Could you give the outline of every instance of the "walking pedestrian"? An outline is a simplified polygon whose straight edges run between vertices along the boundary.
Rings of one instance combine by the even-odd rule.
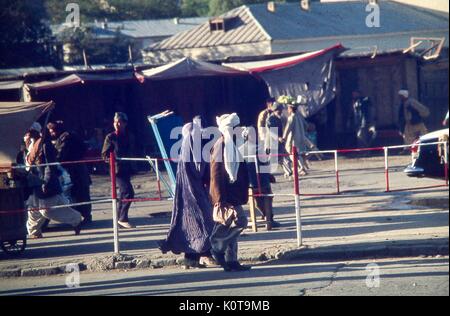
[[[66,223],[74,227],[75,235],[79,235],[81,230],[81,216],[77,211],[70,207],[63,207],[70,202],[62,195],[62,189],[59,180],[59,174],[57,166],[37,166],[29,169],[41,180],[42,185],[35,187],[32,194],[27,201],[28,212],[27,229],[31,239],[42,238],[42,227],[47,220],[51,220],[62,223]],[[47,164],[56,162],[56,151],[51,143],[47,133],[42,136],[34,130],[29,132],[31,145],[30,151],[26,159],[29,166]],[[52,209],[55,205],[63,208]]]
[[[127,128],[128,122],[128,118],[126,114],[122,112],[117,112],[114,117],[113,124],[115,131],[107,135],[105,139],[102,151],[102,156],[104,160],[109,159],[111,151],[113,152],[116,158],[125,158],[130,157],[133,153],[133,137]],[[131,202],[122,200],[129,200],[134,198],[134,192],[131,180],[132,169],[129,162],[117,160],[116,163],[116,179],[119,190],[118,215],[118,223],[121,228],[128,229],[132,229],[136,227],[129,222],[129,217],[128,215]]]
[[[208,194],[209,180],[209,165],[202,157],[203,148],[202,143],[202,132],[201,119],[198,117],[191,122],[183,126],[182,133],[182,145],[177,167],[175,195],[170,229],[165,240],[159,242],[159,248],[164,253],[171,251],[176,254],[185,253],[185,268],[203,268],[207,265],[215,265],[211,257],[210,251],[211,245],[209,239],[214,225],[212,207]]]
[[[262,219],[267,221],[270,228],[278,227],[281,225],[274,220],[273,207],[273,196],[266,196],[273,194],[271,187],[271,179],[272,175],[268,172],[268,160],[262,158],[258,155],[259,151],[257,143],[256,135],[253,127],[245,127],[242,134],[245,142],[239,149],[239,150],[245,161],[247,166],[249,179],[249,185],[253,193],[263,194],[264,196],[258,196],[254,198],[256,208],[262,215]]]
[[[283,111],[283,107],[280,103],[274,102],[272,105],[272,112],[268,118],[266,124],[266,129],[265,150],[266,154],[277,155],[279,166],[280,164],[283,168],[285,178],[292,176],[292,169],[290,165],[290,160],[288,154],[285,149],[285,146],[283,136],[283,120],[282,116]]]
[[[399,119],[400,129],[403,135],[405,145],[411,145],[416,139],[425,134],[428,133],[427,129],[424,123],[424,119],[429,116],[430,112],[428,108],[415,99],[411,97],[408,90],[400,90],[398,93],[400,97],[401,103],[399,114]]]
[[[302,153],[307,151],[309,142],[307,141],[306,132],[306,122],[300,113],[296,104],[288,104],[288,117],[286,126],[284,130],[283,137],[283,142],[285,145],[285,149],[287,153],[291,153],[294,146],[296,147],[299,155],[298,155],[300,171],[300,175],[307,175],[305,159]],[[293,160],[289,159],[289,169],[293,168],[292,167],[292,161]]]
[[[85,158],[87,147],[81,139],[75,132],[66,130],[62,121],[48,123],[47,126],[51,138],[55,141],[54,145],[57,152],[56,158],[58,162],[68,162],[79,161]],[[73,203],[79,203],[90,202],[90,186],[92,183],[88,170],[87,165],[82,163],[75,163],[73,164],[66,164],[62,167],[69,173],[72,185],[70,189],[70,197]],[[72,207],[77,210],[83,217],[83,225],[92,222],[92,207],[90,203],[85,205],[76,206]]]
[[[226,114],[216,118],[217,124],[222,135],[214,145],[211,156],[211,176],[210,193],[212,202],[214,206],[213,214],[213,218],[216,223],[210,238],[212,248],[211,252],[215,260],[222,266],[225,271],[241,271],[250,270],[250,266],[241,265],[238,261],[238,238],[241,233],[248,225],[248,220],[241,205],[248,203],[248,193],[249,183],[247,167],[238,149],[239,144],[244,143],[240,132],[235,133],[235,128],[239,126],[240,120],[236,113]]]

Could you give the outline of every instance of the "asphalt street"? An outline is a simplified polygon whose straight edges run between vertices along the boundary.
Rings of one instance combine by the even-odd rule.
[[[254,266],[251,271],[228,273],[216,268],[185,270],[178,268],[151,269],[130,271],[115,271],[99,273],[82,273],[78,276],[75,272],[67,275],[26,278],[0,279],[0,295],[117,295],[224,296],[228,297],[251,296],[259,297],[274,296],[344,296],[351,295],[374,296],[420,296],[424,295],[449,296],[449,266],[448,257],[435,257],[401,258],[339,262],[273,262]]]

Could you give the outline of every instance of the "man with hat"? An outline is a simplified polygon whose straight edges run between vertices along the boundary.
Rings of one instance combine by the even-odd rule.
[[[399,111],[399,118],[400,130],[403,134],[404,142],[407,145],[411,144],[418,138],[428,132],[426,127],[424,123],[424,118],[428,117],[430,113],[429,109],[427,107],[411,97],[408,90],[400,90],[398,93],[400,97],[401,103]]]
[[[300,153],[307,151],[309,146],[306,135],[306,121],[298,110],[298,104],[290,103],[292,104],[288,104],[288,117],[285,129],[283,135],[283,140],[285,144],[285,148],[288,153],[292,153],[293,146],[295,146],[299,152],[300,175],[307,175],[305,161],[303,157]],[[302,102],[302,106],[303,105],[307,104]],[[290,166],[292,161],[289,161]]]
[[[266,129],[265,150],[267,154],[279,155],[283,155],[288,154],[285,149],[284,143],[285,141],[283,137],[283,120],[282,116],[283,110],[283,105],[277,102],[274,102],[271,107],[272,112],[269,116],[266,122]],[[292,170],[290,166],[290,160],[288,156],[278,156],[278,162],[283,168],[285,178],[292,176]]]
[[[102,151],[102,156],[104,160],[109,159],[110,153],[113,152],[117,158],[124,158],[131,157],[133,150],[133,139],[127,128],[128,118],[126,114],[121,112],[116,112],[114,118],[113,125],[115,131],[107,135],[105,139]],[[128,229],[136,228],[130,223],[128,217],[128,212],[132,202],[121,202],[125,199],[129,200],[134,198],[134,191],[130,180],[132,171],[130,163],[126,161],[116,161],[116,178],[119,189],[118,216],[118,223],[121,228]]]
[[[268,118],[272,112],[272,106],[275,101],[275,98],[271,97],[266,100],[266,109],[265,109],[259,113],[257,122],[258,136],[261,143],[265,141],[266,135],[266,123]]]

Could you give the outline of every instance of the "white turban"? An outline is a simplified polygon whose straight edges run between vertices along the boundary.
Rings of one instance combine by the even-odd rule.
[[[240,154],[236,145],[233,141],[233,136],[234,128],[240,124],[240,120],[236,112],[231,114],[226,114],[216,118],[217,125],[221,133],[223,134],[225,146],[224,147],[224,161],[225,169],[230,178],[230,182],[233,183],[237,180],[237,176],[239,168],[239,164],[241,160]]]
[[[308,101],[306,97],[302,95],[298,95],[297,98],[297,104],[301,105],[305,105],[309,102]]]
[[[216,117],[216,121],[220,131],[222,132],[222,129],[220,128],[224,128],[225,129],[229,127],[233,128],[239,125],[240,124],[240,120],[237,114],[235,113],[231,113],[233,114],[225,114],[219,117]]]
[[[409,91],[407,90],[400,90],[398,93],[399,95],[404,97],[407,98],[409,97]]]

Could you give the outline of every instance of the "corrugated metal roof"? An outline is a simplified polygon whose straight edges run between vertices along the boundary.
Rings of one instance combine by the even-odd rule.
[[[208,18],[202,17],[198,18],[160,19],[156,20],[134,20],[114,22],[106,22],[107,28],[104,28],[104,22],[88,23],[87,26],[92,27],[92,30],[97,38],[114,38],[117,30],[122,34],[128,37],[135,38],[166,37],[168,37],[181,32],[189,30],[203,23],[208,21]],[[52,33],[56,36],[60,34],[67,28],[72,28],[64,24],[60,24],[58,25],[51,25]]]
[[[151,45],[148,50],[182,49],[187,48],[209,47],[247,43],[255,43],[270,40],[270,39],[261,28],[250,12],[248,6],[242,6],[230,11],[222,16],[224,18],[234,18],[230,29],[226,31],[210,31],[209,21],[189,31],[183,32],[161,42]]]
[[[206,18],[200,17],[202,18],[190,18],[147,20],[126,21],[118,22],[109,22],[108,27],[115,29],[119,28],[121,33],[127,36],[135,38],[158,37],[167,37],[185,31],[189,30],[209,20]]]
[[[106,29],[103,28],[94,24],[89,24],[87,25],[91,28],[90,30],[95,38],[98,39],[111,39],[115,38],[116,34],[116,29],[114,29],[110,27]],[[57,25],[51,25],[50,27],[54,36],[58,37],[66,30],[72,29],[75,27],[68,25],[64,24],[61,24]]]
[[[406,32],[441,29],[448,29],[449,16],[441,12],[388,1],[379,1],[380,15],[380,27],[367,27],[366,20],[371,11],[366,12],[367,1],[353,1],[349,2],[311,3],[311,11],[301,10],[298,3],[277,4],[276,13],[269,13],[264,5],[249,5],[251,12],[268,34],[275,40],[284,40],[339,36],[373,35],[380,34]]]
[[[252,43],[271,40],[276,41],[326,38],[338,38],[344,36],[369,36],[420,31],[448,29],[449,16],[444,13],[388,1],[380,1],[380,27],[374,27],[370,28],[366,26],[366,19],[370,12],[366,12],[367,1],[354,1],[350,2],[338,2],[324,3],[312,2],[310,11],[301,10],[299,3],[277,3],[275,13],[269,12],[266,4],[258,4],[238,7],[223,16],[236,16],[241,20],[241,24],[226,32],[218,31],[210,32],[209,23],[205,23],[191,30],[178,34],[161,42],[150,46],[144,51],[157,51],[209,47]]]

